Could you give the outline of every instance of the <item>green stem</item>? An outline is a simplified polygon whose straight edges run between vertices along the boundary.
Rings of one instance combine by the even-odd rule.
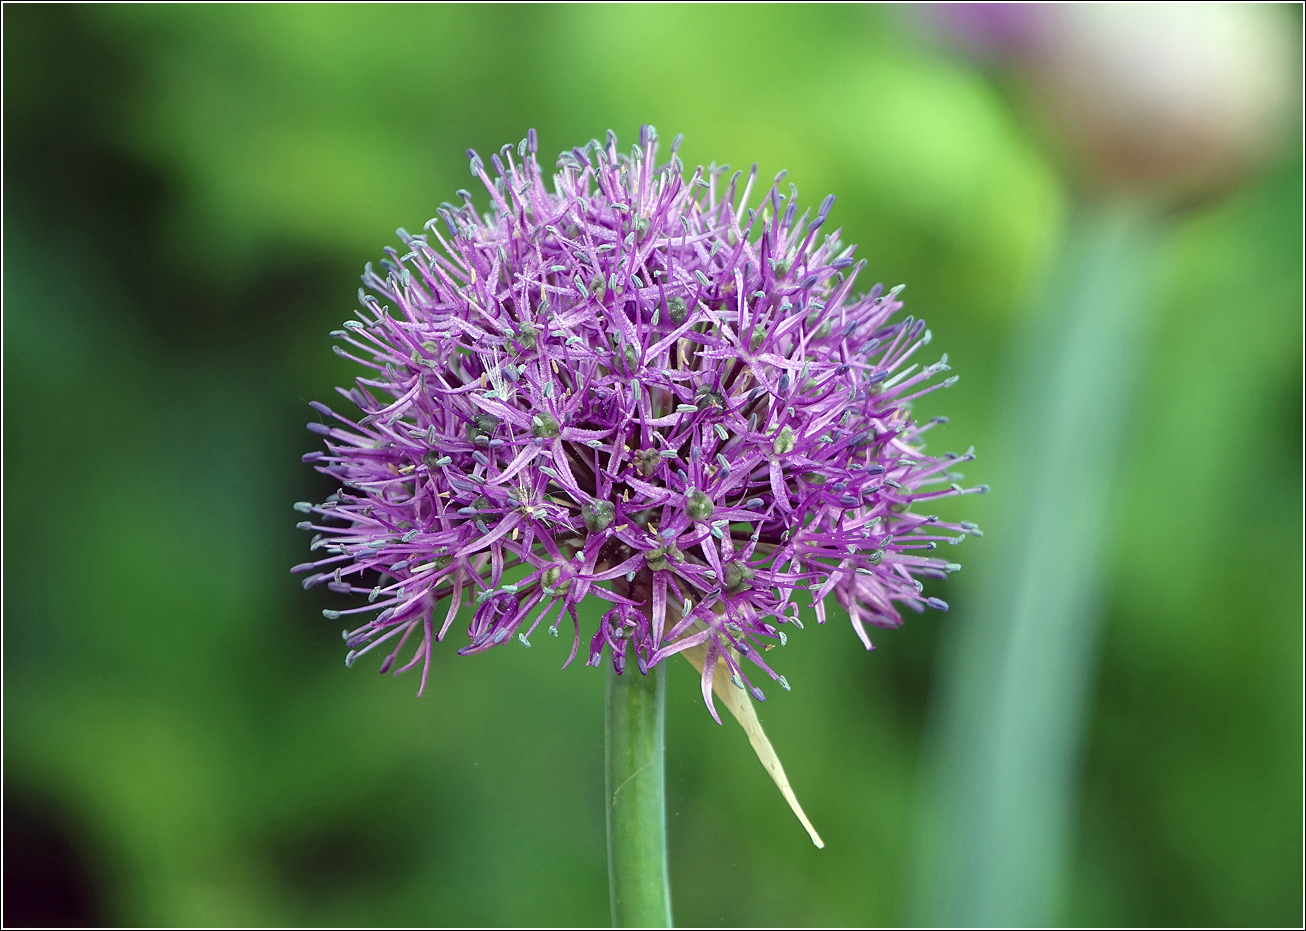
[[[1130,396],[1153,322],[1152,285],[1162,225],[1145,203],[1119,202],[1081,205],[1071,218],[1059,261],[1023,344],[1008,404],[1007,442],[992,477],[995,511],[985,521],[991,553],[978,553],[952,636],[941,658],[931,791],[917,919],[928,925],[1034,926],[1055,924],[1067,869],[1086,704],[1090,695],[1116,495],[1115,473],[1130,426]]]
[[[614,927],[672,927],[666,844],[664,742],[665,664],[660,664],[643,676],[631,663],[620,676],[608,665],[606,692],[606,758],[605,771],[610,896]]]

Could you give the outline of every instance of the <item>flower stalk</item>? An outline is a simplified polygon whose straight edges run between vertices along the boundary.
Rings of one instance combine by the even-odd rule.
[[[610,899],[614,927],[671,927],[671,911],[666,840],[664,740],[665,698],[665,665],[659,664],[643,674],[631,664],[620,674],[610,664],[607,670],[605,731],[606,737],[605,785]]]

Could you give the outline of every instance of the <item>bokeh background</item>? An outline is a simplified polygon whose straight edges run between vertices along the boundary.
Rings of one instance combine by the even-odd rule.
[[[980,450],[967,479],[983,483],[1015,342],[1068,208],[1061,176],[994,84],[887,8],[692,6],[6,6],[4,12],[4,901],[6,924],[597,925],[608,922],[602,795],[603,674],[585,667],[557,671],[569,645],[544,638],[467,660],[439,650],[426,696],[415,700],[416,679],[377,677],[374,662],[346,671],[337,624],[321,619],[330,594],[303,591],[288,571],[307,551],[290,503],[332,491],[298,457],[314,446],[308,404],[356,374],[330,351],[327,334],[352,312],[360,267],[469,181],[463,149],[490,151],[536,127],[545,153],[615,130],[630,141],[643,121],[685,136],[684,160],[789,169],[807,204],[837,192],[834,216],[878,280],[898,284],[963,379],[922,413],[951,415],[939,446]],[[1082,766],[1066,923],[1296,925],[1302,920],[1302,186],[1302,151],[1293,127],[1289,146],[1237,188],[1186,212],[1165,246],[1156,332],[1128,429],[1128,459],[1115,510],[1107,615]],[[667,729],[671,866],[677,921],[705,925],[874,925],[908,923],[923,803],[921,774],[936,666],[953,615],[927,613],[880,637],[869,655],[839,620],[791,638],[782,667],[795,689],[762,708],[764,722],[827,849],[813,850],[736,727],[710,721],[688,664],[672,665]],[[968,569],[933,593],[964,606],[968,579],[985,568],[985,539],[952,552]],[[964,501],[979,524],[1004,489]],[[1283,9],[1283,29],[1300,31],[1300,8]]]

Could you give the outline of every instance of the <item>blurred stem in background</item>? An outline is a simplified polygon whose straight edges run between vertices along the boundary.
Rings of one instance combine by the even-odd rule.
[[[1086,707],[1093,679],[1117,468],[1132,423],[1130,399],[1156,314],[1153,282],[1169,209],[1218,194],[1275,147],[1297,60],[1276,13],[1233,4],[940,4],[930,13],[936,25],[963,46],[1009,68],[1022,103],[1083,192],[1070,211],[1058,258],[1023,336],[1008,395],[1002,476],[993,476],[999,510],[989,525],[995,555],[972,589],[971,604],[941,658],[916,917],[928,925],[1045,926],[1057,922],[1069,850]]]
[[[629,667],[620,675],[611,664],[607,669],[605,730],[606,734],[605,790],[608,843],[609,886],[613,924],[618,927],[671,927],[671,915],[666,836],[664,742],[665,694],[665,664],[658,664],[645,675]]]
[[[1003,495],[1003,515],[987,529],[999,555],[971,595],[977,610],[962,624],[944,661],[934,792],[934,823],[927,827],[927,859],[918,919],[933,925],[1032,926],[1053,924],[1064,867],[1084,714],[1095,664],[1103,563],[1116,473],[1139,362],[1152,328],[1153,276],[1161,229],[1150,208],[1126,198],[1079,205],[1069,221],[1059,259],[1026,336],[1008,409],[1014,414],[1006,432],[1007,481],[994,489]]]

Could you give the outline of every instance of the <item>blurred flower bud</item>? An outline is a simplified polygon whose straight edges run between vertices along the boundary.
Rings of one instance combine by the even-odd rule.
[[[1294,92],[1298,53],[1282,11],[1266,6],[1225,3],[1158,3],[1152,4],[980,5],[962,4],[936,5],[931,15],[939,29],[979,55],[1012,63],[1023,78],[1036,112],[1069,162],[1091,182],[1103,187],[1193,197],[1221,188],[1272,150],[1281,133]]]

